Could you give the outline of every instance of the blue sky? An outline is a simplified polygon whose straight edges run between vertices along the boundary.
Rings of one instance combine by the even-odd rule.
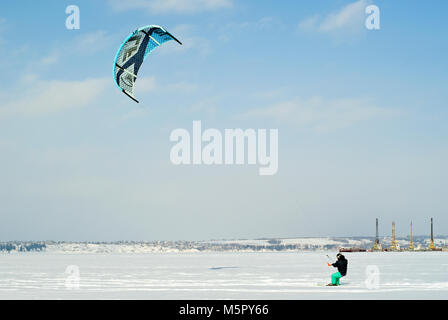
[[[241,1],[227,0],[111,1],[15,1],[0,4],[0,42],[2,79],[0,83],[0,191],[1,239],[120,240],[189,239],[374,235],[374,218],[379,217],[383,234],[389,234],[391,221],[397,221],[397,234],[407,236],[409,222],[413,220],[416,234],[427,234],[429,217],[435,217],[436,233],[447,234],[448,227],[446,195],[447,185],[447,77],[448,25],[444,16],[448,5],[445,1],[282,1]],[[178,127],[191,130],[192,120],[201,120],[204,128],[279,128],[279,172],[269,177],[258,176],[258,166],[173,166],[169,160],[170,132]],[[112,77],[112,65],[117,49],[130,32],[149,23],[163,26],[183,42],[183,47],[171,42],[154,51],[140,70],[135,93],[141,104],[134,104],[115,87]],[[372,3],[380,8],[380,30],[366,30],[364,8]],[[67,30],[65,8],[73,3],[80,8],[80,30]]]

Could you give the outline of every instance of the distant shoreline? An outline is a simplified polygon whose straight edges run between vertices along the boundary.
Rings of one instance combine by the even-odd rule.
[[[42,252],[65,253],[154,253],[177,252],[294,252],[317,251],[336,251],[342,248],[353,247],[367,249],[372,249],[375,237],[301,237],[299,238],[277,238],[255,239],[214,240],[198,241],[113,241],[109,242],[83,241],[16,241],[0,242],[0,252],[6,253],[17,252]],[[417,250],[427,248],[430,242],[430,237],[414,236],[413,241]],[[448,236],[437,236],[434,241],[437,247],[446,247],[448,240]],[[409,238],[396,238],[401,248],[408,247]],[[380,242],[385,247],[390,246],[391,237],[380,238]]]

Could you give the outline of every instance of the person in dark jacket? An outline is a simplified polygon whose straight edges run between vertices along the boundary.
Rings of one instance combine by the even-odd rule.
[[[328,263],[327,262],[328,266],[332,266],[338,269],[338,272],[332,274],[331,276],[331,280],[332,282],[327,286],[336,286],[340,285],[340,278],[345,276],[347,273],[348,261],[345,257],[345,256],[339,253],[337,255],[337,261],[332,264]]]

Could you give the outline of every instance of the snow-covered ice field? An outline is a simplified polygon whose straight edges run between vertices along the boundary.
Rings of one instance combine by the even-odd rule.
[[[349,270],[340,287],[325,287],[335,269],[326,266],[326,252],[235,253],[160,253],[138,254],[98,254],[24,253],[0,254],[0,299],[7,299],[448,299],[448,252],[422,252],[346,253],[349,263]],[[380,271],[378,288],[369,289],[366,285],[366,268],[370,265],[376,265]],[[79,288],[76,288],[76,282],[65,282],[68,276],[65,272],[70,264],[79,267]],[[333,258],[336,253],[328,253]]]

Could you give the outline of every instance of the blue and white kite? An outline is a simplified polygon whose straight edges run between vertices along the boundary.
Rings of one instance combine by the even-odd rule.
[[[182,43],[162,27],[155,25],[149,25],[138,29],[131,34],[123,43],[117,53],[116,56],[113,70],[115,83],[122,91],[124,93],[133,100],[138,103],[138,101],[134,96],[134,84],[137,78],[138,71],[147,55],[153,50],[167,41],[174,40],[182,46]]]

